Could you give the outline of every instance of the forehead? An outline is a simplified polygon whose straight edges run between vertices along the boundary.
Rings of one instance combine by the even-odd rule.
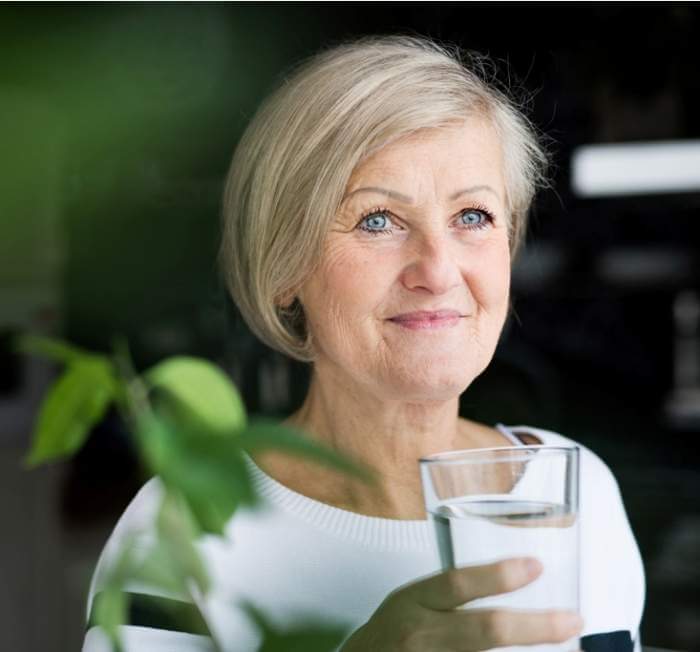
[[[499,139],[492,125],[486,119],[474,118],[453,126],[424,129],[402,137],[385,146],[363,161],[353,172],[348,184],[348,192],[369,182],[390,181],[412,184],[419,183],[429,177],[433,184],[449,186],[460,183],[469,185],[486,184],[495,186],[503,198],[504,181],[502,147]]]

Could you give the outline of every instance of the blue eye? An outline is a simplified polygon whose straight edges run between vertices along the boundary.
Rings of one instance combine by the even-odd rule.
[[[388,230],[391,226],[391,223],[388,217],[385,213],[377,212],[364,217],[361,221],[359,227],[363,230],[370,232],[380,232]]]
[[[489,220],[489,216],[484,211],[473,209],[469,209],[462,212],[460,216],[460,223],[468,227],[475,228],[482,228]]]

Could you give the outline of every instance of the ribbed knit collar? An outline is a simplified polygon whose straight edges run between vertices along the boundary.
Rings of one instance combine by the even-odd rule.
[[[344,540],[351,541],[376,550],[389,551],[407,551],[426,552],[434,550],[434,534],[430,520],[416,520],[392,519],[364,515],[329,505],[294,491],[279,482],[264,472],[252,459],[249,455],[245,454],[255,490],[264,500],[307,523]],[[520,443],[507,427],[497,423],[497,429],[516,443]]]

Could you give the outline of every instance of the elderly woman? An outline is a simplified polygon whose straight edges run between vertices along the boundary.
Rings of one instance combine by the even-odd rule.
[[[231,539],[201,543],[216,585],[209,609],[211,624],[229,650],[255,650],[257,631],[237,605],[248,601],[280,625],[321,618],[348,626],[343,651],[474,650],[565,641],[580,632],[584,650],[637,650],[644,594],[643,566],[613,476],[601,459],[582,447],[581,525],[582,529],[581,613],[454,609],[478,597],[507,592],[531,582],[543,570],[535,560],[517,559],[441,572],[422,496],[417,459],[444,450],[573,443],[560,435],[530,427],[490,426],[459,418],[458,398],[491,361],[508,312],[510,264],[525,232],[528,208],[547,162],[533,128],[512,102],[450,51],[428,40],[404,37],[372,37],[340,45],[305,61],[261,107],[237,147],[226,186],[221,260],[230,291],[246,322],[264,343],[313,367],[312,380],[305,402],[288,420],[311,437],[371,467],[380,480],[372,486],[311,463],[270,452],[248,460],[265,508],[237,512],[227,529]],[[206,638],[141,622],[125,629],[128,649],[209,650]],[[154,480],[141,491],[123,517],[112,540],[135,522],[148,522],[160,488]],[[96,649],[97,634],[91,630],[84,650]]]

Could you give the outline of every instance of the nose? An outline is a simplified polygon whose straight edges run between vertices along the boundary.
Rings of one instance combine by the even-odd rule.
[[[402,281],[407,290],[420,291],[436,295],[442,295],[459,286],[463,283],[462,271],[459,258],[459,252],[455,250],[455,243],[451,242],[449,234],[424,234],[410,251],[410,257],[402,273]]]

